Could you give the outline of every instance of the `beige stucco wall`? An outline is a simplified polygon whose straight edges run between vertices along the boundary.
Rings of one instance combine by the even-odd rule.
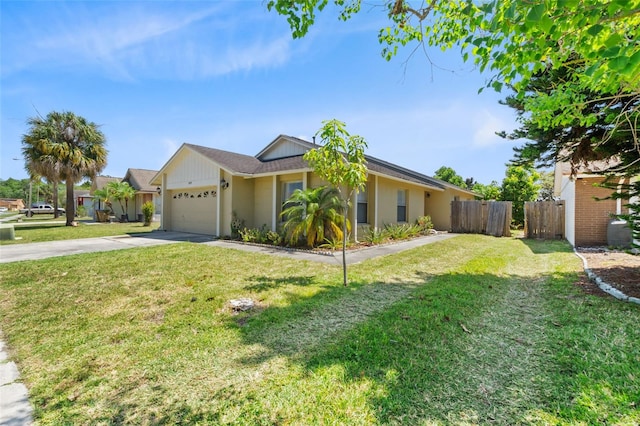
[[[379,227],[384,227],[385,224],[396,223],[397,213],[397,192],[398,188],[396,182],[380,177],[378,179],[378,197],[379,199],[377,205],[378,207],[377,224],[371,224]]]
[[[451,228],[451,203],[457,196],[460,201],[475,199],[473,195],[447,188],[445,191],[426,191],[429,195],[425,200],[425,214],[430,216],[436,230],[445,231],[449,231]]]
[[[239,219],[245,220],[245,226],[249,228],[255,227],[253,222],[254,216],[254,179],[245,179],[244,177],[234,176],[231,182],[230,189],[233,189],[232,210],[232,215],[234,211]],[[229,232],[231,231],[229,227]]]
[[[378,179],[378,220],[377,227],[382,227],[386,224],[397,223],[397,208],[398,190],[406,190],[407,223],[414,223],[418,217],[424,215],[425,201],[425,188],[405,182],[401,182],[380,177]],[[375,204],[375,192],[374,185],[370,185],[369,201],[372,209]],[[373,211],[370,212],[370,220],[373,225]]]
[[[254,192],[253,197],[254,208],[253,213],[253,227],[260,227],[265,223],[270,229],[272,222],[272,207],[273,177],[271,176],[253,179]],[[240,211],[238,210],[239,215],[246,220],[249,220],[244,213],[240,214]]]
[[[415,186],[409,186],[407,189],[407,222],[412,223],[416,223],[418,218],[424,215],[425,199],[425,193],[424,188]]]

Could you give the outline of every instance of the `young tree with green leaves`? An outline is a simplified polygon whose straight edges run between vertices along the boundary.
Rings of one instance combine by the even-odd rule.
[[[531,117],[542,126],[554,125],[578,121],[586,125],[596,117],[584,113],[581,107],[585,102],[616,102],[617,97],[625,96],[640,97],[640,9],[640,0],[554,0],[540,1],[518,0],[485,0],[477,1],[455,0],[434,0],[419,3],[406,0],[381,0],[378,9],[388,17],[388,24],[379,30],[378,38],[383,47],[382,54],[388,60],[397,55],[399,47],[409,44],[438,46],[442,49],[459,48],[465,61],[472,59],[481,71],[489,70],[494,74],[487,84],[498,91],[505,85],[510,85],[521,95],[534,74],[548,68],[571,67],[577,78],[558,85],[555,91],[528,101],[527,109],[531,112]],[[267,7],[286,17],[294,38],[304,37],[315,22],[316,14],[326,9],[336,11],[339,19],[346,21],[361,10],[362,0],[333,0],[334,8],[328,8],[329,0],[268,0]],[[581,94],[584,90],[602,94],[614,94],[614,99],[601,96],[597,99],[585,100]],[[616,117],[614,128],[628,119],[626,115]],[[368,2],[367,12],[375,11]],[[560,111],[560,114],[549,114],[549,110]],[[633,141],[638,142],[638,134]]]
[[[364,189],[368,174],[364,152],[367,146],[365,139],[357,135],[350,135],[346,128],[346,124],[336,119],[323,121],[323,126],[315,135],[320,137],[321,146],[307,152],[303,157],[318,176],[338,191],[343,207],[343,216],[347,217],[349,201],[355,192]],[[346,246],[347,240],[347,220],[343,221],[342,252],[343,274],[343,284],[347,286]]]
[[[435,172],[434,177],[462,188],[467,188],[465,181],[462,177],[455,172],[455,170],[450,167],[442,166]]]
[[[473,192],[479,194],[483,200],[501,200],[501,187],[496,181],[492,181],[490,184],[486,185],[479,183],[475,183],[472,188]]]
[[[537,197],[540,188],[538,184],[539,175],[534,169],[515,165],[509,165],[506,171],[506,175],[502,182],[501,193],[501,197],[502,201],[512,201],[513,205],[513,220],[516,225],[524,225],[524,202],[529,201],[535,201]]]
[[[301,238],[305,238],[307,247],[315,247],[319,244],[336,239],[342,241],[344,233],[343,226],[346,220],[347,232],[350,228],[349,221],[341,214],[342,204],[338,190],[332,187],[321,186],[316,188],[308,188],[304,190],[296,189],[286,203],[281,215],[285,220],[284,227],[289,243],[296,246]]]
[[[550,171],[540,171],[538,181],[539,190],[538,195],[536,201],[553,201],[557,199],[554,195],[554,178],[555,180],[554,172]]]
[[[70,112],[54,112],[49,113],[45,118],[40,116],[28,118],[29,131],[22,138],[23,149],[27,170],[45,176],[49,175],[53,181],[65,181],[66,187],[66,226],[72,226],[75,218],[74,199],[74,186],[82,177],[93,178],[106,166],[107,159],[106,140],[98,125]]]

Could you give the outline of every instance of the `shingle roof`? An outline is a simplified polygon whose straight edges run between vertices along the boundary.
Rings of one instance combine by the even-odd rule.
[[[283,172],[291,170],[310,169],[308,163],[304,160],[302,155],[288,157],[265,161],[260,161],[257,157],[191,144],[184,145],[212,160],[231,172],[250,175]],[[471,193],[472,192],[448,183],[368,155],[365,155],[368,169],[372,172],[382,174],[415,183],[443,190],[447,187]],[[280,135],[308,149],[318,148],[319,145],[297,138],[284,135]]]
[[[96,176],[93,183],[92,188],[92,190],[98,189],[102,189],[110,182],[114,181],[118,182],[122,180],[123,179],[118,177],[104,176]]]
[[[129,183],[136,191],[145,192],[156,192],[156,188],[150,184],[151,179],[159,172],[157,170],[139,169],[133,169],[129,168],[123,180]]]
[[[183,144],[186,146],[212,160],[219,164],[230,171],[237,173],[254,174],[256,169],[260,167],[261,163],[256,157],[231,152],[218,149],[189,144]]]

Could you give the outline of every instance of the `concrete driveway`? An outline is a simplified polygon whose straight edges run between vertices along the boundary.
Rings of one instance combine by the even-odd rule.
[[[33,260],[77,254],[118,250],[139,247],[146,247],[187,241],[201,243],[215,240],[209,236],[175,232],[155,231],[151,233],[67,240],[22,244],[0,245],[0,263],[5,263],[28,260]]]

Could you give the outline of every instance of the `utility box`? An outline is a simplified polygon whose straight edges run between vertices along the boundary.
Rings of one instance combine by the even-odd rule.
[[[628,225],[627,221],[616,219],[609,221],[607,228],[607,240],[608,246],[613,247],[630,248],[632,245],[632,233],[631,229]]]
[[[0,224],[0,240],[15,240],[15,232],[14,225],[12,224]]]

